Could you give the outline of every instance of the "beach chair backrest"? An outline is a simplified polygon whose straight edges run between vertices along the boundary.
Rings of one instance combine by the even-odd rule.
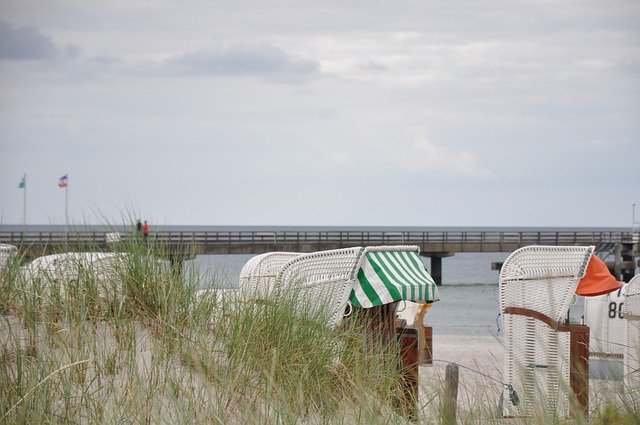
[[[306,310],[305,314],[313,315],[316,308],[328,314],[327,325],[332,328],[338,325],[342,319],[349,296],[353,288],[359,263],[363,251],[362,247],[347,248],[302,254],[290,260],[280,271],[277,275],[274,288],[279,291],[295,293]]]
[[[302,254],[293,252],[269,252],[252,257],[242,268],[240,275],[239,289],[243,296],[250,298],[264,298],[269,295],[275,283],[276,276],[289,261]]]
[[[640,395],[640,275],[633,278],[627,285],[624,298],[623,313],[627,329],[627,340],[624,358],[624,377],[625,387],[632,391],[636,400]]]
[[[507,307],[517,307],[526,308],[540,312],[556,321],[560,321],[564,319],[573,301],[576,289],[585,272],[589,261],[594,250],[594,246],[571,246],[567,247],[557,246],[528,246],[514,251],[505,261],[502,267],[499,280],[500,288],[500,307],[502,312]]]
[[[593,246],[581,247],[530,246],[515,251],[507,258],[501,270],[499,281],[500,303],[505,346],[504,379],[518,394],[520,402],[517,406],[510,401],[511,391],[505,387],[503,409],[503,416],[532,416],[542,408],[549,415],[568,416],[570,404],[570,336],[568,332],[560,332],[542,321],[525,315],[504,313],[506,308],[513,307],[541,313],[557,323],[566,317],[576,290],[594,250]]]

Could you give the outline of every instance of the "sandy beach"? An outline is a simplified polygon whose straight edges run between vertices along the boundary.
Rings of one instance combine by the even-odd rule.
[[[444,335],[433,335],[433,366],[420,366],[420,403],[423,413],[428,418],[436,414],[440,401],[437,395],[441,392],[445,377],[446,366],[450,363],[456,363],[459,367],[458,408],[461,414],[480,413],[484,416],[496,417],[498,413],[498,404],[502,389],[502,378],[503,348],[498,338],[487,336]]]

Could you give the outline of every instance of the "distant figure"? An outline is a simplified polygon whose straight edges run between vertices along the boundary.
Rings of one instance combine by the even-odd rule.
[[[140,233],[142,232],[142,224],[140,220],[141,219],[138,219],[136,225],[137,232]]]
[[[149,231],[149,226],[147,220],[145,220],[143,225],[142,228],[142,232],[144,237],[145,243],[147,242]]]

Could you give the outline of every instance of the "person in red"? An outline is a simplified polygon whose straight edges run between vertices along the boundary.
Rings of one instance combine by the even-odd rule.
[[[147,220],[145,220],[142,227],[142,231],[145,243],[147,242],[149,231],[149,226]]]

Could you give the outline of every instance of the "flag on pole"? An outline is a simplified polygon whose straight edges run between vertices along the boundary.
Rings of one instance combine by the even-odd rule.
[[[19,189],[22,189],[23,195],[23,217],[22,224],[26,226],[26,222],[27,196],[26,180],[27,176],[25,172],[22,177],[18,186]]]
[[[58,184],[59,188],[66,188],[68,185],[68,175],[65,174],[64,176],[60,177],[59,182]]]

